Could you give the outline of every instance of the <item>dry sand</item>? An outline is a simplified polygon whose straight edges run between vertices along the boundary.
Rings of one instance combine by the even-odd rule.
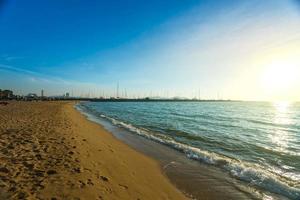
[[[148,200],[165,199],[185,199],[184,195],[174,187],[162,173],[158,164],[151,159],[135,151],[115,138],[100,126],[85,119],[86,118],[73,108],[74,102],[9,102],[8,106],[0,105],[0,199],[115,199]]]

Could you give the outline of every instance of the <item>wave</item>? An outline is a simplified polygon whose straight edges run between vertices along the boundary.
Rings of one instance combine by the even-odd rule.
[[[194,147],[176,141],[172,138],[168,136],[153,132],[145,128],[140,128],[128,123],[124,122],[94,111],[89,109],[88,107],[84,106],[85,110],[92,112],[93,116],[100,117],[109,121],[114,125],[124,128],[135,134],[151,140],[168,146],[185,154],[188,158],[202,162],[211,165],[218,167],[224,170],[232,176],[247,183],[251,187],[260,188],[270,192],[285,196],[290,199],[300,199],[300,184],[292,180],[287,177],[272,173],[258,164],[249,163],[235,159],[219,154]]]
[[[260,120],[248,119],[243,119],[251,123],[265,125],[265,126],[269,126],[281,128],[288,129],[290,131],[294,131],[298,129],[300,128],[298,125],[289,124],[283,123],[276,123],[268,122]],[[294,128],[295,130],[293,130]]]

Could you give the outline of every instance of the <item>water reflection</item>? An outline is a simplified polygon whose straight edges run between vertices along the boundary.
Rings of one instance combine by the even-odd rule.
[[[278,112],[279,113],[286,113],[286,112],[290,106],[290,102],[274,102],[273,105]]]
[[[286,128],[280,126],[283,125],[287,125],[291,124],[291,120],[289,115],[289,111],[291,104],[288,102],[277,102],[273,104],[274,108],[274,116],[273,123],[279,126],[274,126],[274,128],[269,136],[272,142],[272,143],[276,145],[276,150],[281,152],[285,152],[288,146],[289,136],[289,134]]]

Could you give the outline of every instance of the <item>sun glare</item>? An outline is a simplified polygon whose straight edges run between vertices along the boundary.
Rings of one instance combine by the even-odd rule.
[[[267,67],[263,75],[263,84],[266,88],[267,89],[274,90],[289,89],[293,84],[296,80],[297,71],[295,66],[290,65],[290,64],[281,63],[277,63],[271,65]]]
[[[291,104],[290,102],[286,101],[282,101],[278,102],[274,102],[273,105],[279,114],[280,113],[285,113],[288,109]]]
[[[284,62],[277,62],[271,64],[267,66],[262,74],[261,83],[264,90],[267,94],[278,97],[278,96],[282,96],[289,95],[292,93],[296,92],[294,90],[296,86],[299,77],[298,77],[300,72],[299,69],[299,65],[298,67],[296,63]]]

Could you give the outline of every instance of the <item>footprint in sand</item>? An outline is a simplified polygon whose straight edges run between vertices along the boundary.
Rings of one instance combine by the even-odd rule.
[[[47,173],[48,175],[52,175],[57,174],[57,171],[55,170],[48,170]]]
[[[104,176],[100,176],[101,180],[106,181],[104,182],[108,182],[110,180],[108,178]]]
[[[119,186],[125,189],[128,189],[128,186],[121,184],[119,184]]]

